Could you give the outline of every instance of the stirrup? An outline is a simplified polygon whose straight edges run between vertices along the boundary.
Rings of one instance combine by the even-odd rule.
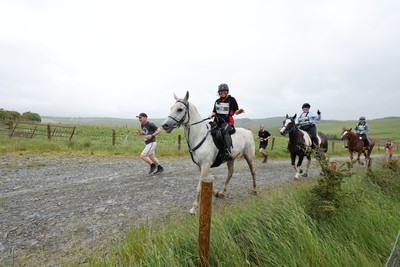
[[[224,153],[224,160],[229,161],[233,159],[232,155],[231,154],[227,149]]]

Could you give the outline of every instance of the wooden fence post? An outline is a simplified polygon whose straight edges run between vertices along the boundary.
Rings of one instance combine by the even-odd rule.
[[[69,139],[69,144],[73,143],[72,142],[73,137],[75,133],[76,126],[74,126],[70,136]]]
[[[178,150],[182,149],[181,148],[181,135],[178,135]]]
[[[330,167],[332,170],[336,170],[337,166],[337,163],[335,162],[330,162]]]
[[[335,144],[334,140],[333,142],[332,140],[332,152],[334,152]]]
[[[47,124],[47,135],[49,140],[51,140],[51,128],[50,124]]]
[[[114,128],[112,131],[112,145],[114,146],[116,142],[116,132]]]
[[[199,229],[198,241],[199,241],[199,266],[204,267],[208,266],[209,251],[210,243],[211,218],[212,197],[213,183],[211,179],[201,180],[200,204]]]
[[[271,148],[271,152],[273,150],[275,141],[275,137],[272,137]]]
[[[9,128],[9,136],[12,136],[13,128],[13,122],[11,121],[8,122]]]

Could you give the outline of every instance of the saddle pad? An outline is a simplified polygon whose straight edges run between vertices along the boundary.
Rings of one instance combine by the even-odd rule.
[[[305,143],[306,146],[311,146],[312,142],[311,139],[309,135],[306,131],[300,130],[303,134],[304,135]]]

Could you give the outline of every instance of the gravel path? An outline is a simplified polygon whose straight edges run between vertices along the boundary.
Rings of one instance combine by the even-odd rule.
[[[8,266],[15,262],[18,265],[24,262],[54,264],[60,257],[75,257],[77,253],[100,245],[102,241],[106,242],[117,239],[131,226],[142,222],[149,224],[165,220],[172,214],[188,213],[195,196],[195,189],[198,183],[199,173],[196,165],[188,159],[159,158],[165,170],[162,174],[152,176],[148,175],[148,165],[137,158],[85,156],[76,156],[53,154],[46,155],[27,154],[18,156],[0,155],[0,266]],[[270,160],[264,165],[260,160],[256,160],[258,186],[284,181],[290,181],[294,173],[289,160]],[[250,194],[252,187],[251,176],[245,160],[237,160],[235,166],[235,172],[228,188],[229,198],[235,198],[235,194]],[[226,166],[222,165],[218,168],[213,168],[210,175],[214,180],[214,189],[219,189],[225,180]],[[310,177],[318,176],[319,169],[313,160]]]

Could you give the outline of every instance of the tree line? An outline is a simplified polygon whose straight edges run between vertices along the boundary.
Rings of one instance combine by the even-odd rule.
[[[37,122],[41,122],[41,116],[37,113],[30,112],[30,111],[22,113],[22,114],[16,111],[10,111],[0,108],[0,120],[5,121],[11,120],[14,121],[22,121]]]

